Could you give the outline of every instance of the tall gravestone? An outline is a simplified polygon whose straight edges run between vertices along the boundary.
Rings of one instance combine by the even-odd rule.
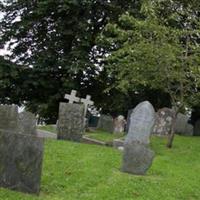
[[[6,112],[5,116],[6,120],[0,120],[0,181],[0,187],[3,187],[19,191],[30,193],[34,193],[38,194],[40,189],[40,183],[42,166],[43,150],[43,139],[38,138],[27,134],[23,134],[18,130],[20,130],[19,125],[19,117],[17,111],[17,106],[10,106],[4,105],[6,106],[0,106],[0,116],[2,117]]]
[[[25,134],[37,135],[36,134],[36,119],[35,115],[29,112],[24,112],[26,111],[19,113],[19,129],[20,133]]]
[[[82,104],[76,104],[64,103],[60,103],[59,112],[59,117],[57,130],[58,132],[58,139],[69,140],[80,142],[81,139],[84,132],[84,105]]]
[[[110,132],[108,133],[113,133],[114,129],[114,122],[112,117],[108,115],[101,115],[99,119],[97,128],[103,131]]]
[[[145,101],[141,103],[132,111],[132,113],[130,117],[130,123],[129,127],[128,134],[125,139],[124,148],[122,171],[125,172],[140,175],[144,175],[151,165],[154,157],[154,153],[149,147],[149,140],[155,121],[155,112],[153,106],[147,101]]]

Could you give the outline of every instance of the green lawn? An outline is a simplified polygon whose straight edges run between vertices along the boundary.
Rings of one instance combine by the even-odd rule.
[[[47,140],[45,146],[42,181],[41,186],[41,192],[39,197],[11,191],[4,189],[0,189],[0,200],[136,200],[196,200],[200,200],[200,191],[199,187],[200,175],[200,138],[194,137],[186,137],[176,136],[173,149],[165,149],[165,139],[155,138],[152,139],[152,147],[156,153],[156,157],[151,168],[146,176],[136,176],[123,173],[120,172],[121,160],[121,153],[115,149],[101,146],[81,144],[65,141]]]
[[[54,126],[50,125],[47,125],[43,126],[37,126],[37,130],[38,129],[51,132],[54,133],[56,133],[56,128]]]

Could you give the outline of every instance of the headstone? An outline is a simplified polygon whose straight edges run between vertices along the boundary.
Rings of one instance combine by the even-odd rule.
[[[125,131],[127,134],[129,129],[130,123],[130,118],[132,113],[134,109],[130,109],[129,111],[128,109],[127,121],[125,129]]]
[[[98,123],[98,127],[97,128],[103,131],[110,132],[108,133],[113,133],[114,129],[114,125],[113,118],[111,116],[107,115],[101,115]]]
[[[3,187],[19,191],[30,193],[39,193],[40,185],[41,172],[42,168],[43,146],[43,140],[39,138],[32,136],[31,135],[32,130],[27,130],[22,133],[27,133],[23,135],[20,131],[19,123],[20,125],[19,115],[17,110],[17,106],[0,105],[0,113],[1,119],[4,115],[4,119],[0,120],[0,187]]]
[[[80,142],[81,139],[84,132],[84,105],[82,104],[74,104],[60,103],[59,110],[59,117],[57,130],[58,132],[58,139],[70,140]]]
[[[36,134],[36,119],[35,115],[29,112],[24,112],[26,111],[19,113],[19,129],[20,133],[25,134],[37,135]]]
[[[15,105],[0,105],[0,129],[11,130],[17,130],[18,126],[18,107]]]
[[[76,97],[77,91],[76,90],[72,90],[70,95],[68,94],[65,95],[65,99],[69,100],[69,103],[72,104],[75,102],[78,102],[76,103],[80,102],[80,98],[78,97]]]
[[[195,124],[194,129],[194,136],[200,136],[200,119],[198,119]]]
[[[174,111],[171,109],[167,108],[163,108],[159,110],[158,111],[156,115],[156,120],[155,125],[153,130],[153,134],[157,135],[162,136],[168,135],[170,133],[172,121],[173,119]]]
[[[178,113],[175,125],[175,133],[182,135],[188,136],[192,136],[193,134],[193,127],[192,125],[188,123],[189,119],[189,117],[188,116],[181,113]]]
[[[123,162],[122,167],[122,171],[125,172],[140,175],[144,175],[151,165],[154,157],[154,152],[150,149],[148,145],[149,143],[149,138],[153,128],[155,120],[155,112],[153,106],[147,101],[145,101],[136,106],[136,107],[133,111],[130,118],[130,125],[129,129],[128,134],[125,139],[124,146]]]
[[[126,122],[125,118],[123,117],[125,116],[119,115],[118,117],[114,119],[114,133],[124,133]]]
[[[87,110],[89,105],[94,105],[94,103],[95,102],[91,101],[91,97],[92,96],[88,95],[87,94],[86,99],[81,98],[81,101],[84,105],[85,110],[84,111],[84,116],[86,116]]]

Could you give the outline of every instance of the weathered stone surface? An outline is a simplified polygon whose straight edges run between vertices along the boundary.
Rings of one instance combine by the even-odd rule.
[[[156,115],[156,120],[155,125],[153,130],[153,134],[159,135],[161,136],[168,135],[170,131],[173,117],[174,113],[175,112],[171,109],[167,108],[163,108],[159,110],[158,111]]]
[[[25,134],[37,135],[36,134],[36,119],[35,115],[29,112],[23,112],[19,113],[19,129],[20,133]]]
[[[59,112],[59,117],[57,130],[58,132],[58,139],[70,140],[80,142],[81,139],[84,132],[84,105],[82,104],[74,104],[60,103]]]
[[[16,105],[0,105],[0,129],[11,130],[17,130],[18,126],[18,109]]]
[[[114,129],[114,125],[113,118],[111,116],[105,115],[101,115],[98,123],[98,127],[97,128],[103,131],[110,132],[108,133],[113,133]]]
[[[42,167],[43,147],[43,140],[29,135],[24,135],[17,133],[8,132],[4,130],[0,130],[0,187],[3,187],[19,191],[30,193],[39,193],[40,187],[40,180]]]
[[[193,134],[193,127],[192,125],[188,123],[189,119],[189,117],[181,113],[178,113],[175,125],[175,133],[179,133],[177,134],[188,136],[192,136]]]
[[[194,128],[194,136],[200,136],[200,119],[196,121]]]
[[[125,116],[119,115],[118,117],[114,119],[114,133],[124,133],[126,122],[125,118],[123,117]]]
[[[139,175],[144,175],[148,169],[149,169],[152,164],[152,163],[154,156],[154,152],[151,150],[145,145],[135,142],[131,142],[125,144],[123,160],[122,171],[125,172],[134,174]]]
[[[125,140],[125,142],[128,142],[137,141],[143,144],[149,144],[149,138],[153,128],[155,120],[155,112],[153,106],[147,101],[146,101],[139,104],[138,105],[133,111],[130,118],[130,124],[128,134]]]
[[[153,128],[155,120],[155,112],[153,106],[147,101],[140,103],[132,112],[130,119],[130,124],[128,134],[125,139],[124,146],[123,162],[122,167],[122,171],[134,174],[141,175],[145,174],[147,170],[148,170],[152,163],[154,155],[154,153],[148,146],[149,142],[149,138]]]
[[[130,109],[129,111],[128,109],[127,121],[125,129],[125,132],[128,133],[129,127],[130,125],[131,115],[134,109]]]

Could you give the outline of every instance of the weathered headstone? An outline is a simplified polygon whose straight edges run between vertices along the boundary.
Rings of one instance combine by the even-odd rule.
[[[95,102],[91,101],[91,97],[92,96],[88,95],[87,94],[86,99],[81,98],[81,101],[84,105],[85,110],[84,111],[84,115],[85,117],[87,112],[88,106],[93,105],[95,104],[93,103]]]
[[[162,136],[168,135],[170,133],[172,121],[174,113],[175,112],[171,109],[167,108],[163,108],[159,110],[158,111],[156,114],[156,120],[155,125],[153,130],[153,134],[157,135]]]
[[[58,132],[58,139],[70,140],[80,142],[81,139],[84,132],[84,105],[82,104],[74,104],[64,103],[60,103],[59,112],[59,117],[57,130]]]
[[[19,113],[19,129],[20,133],[25,134],[37,135],[36,134],[36,119],[35,115],[29,112],[24,111],[24,112]]]
[[[148,145],[149,143],[149,138],[153,128],[155,120],[155,112],[153,106],[147,101],[140,103],[133,111],[130,118],[130,125],[127,137],[126,137],[124,145],[124,151],[123,158],[122,171],[134,174],[140,175],[144,175],[151,165],[154,157],[154,152],[150,149]]]
[[[101,115],[99,120],[98,122],[98,126],[97,128],[103,131],[110,132],[108,133],[113,133],[114,129],[114,125],[113,118],[111,116],[107,115]]]
[[[189,117],[181,113],[178,113],[175,125],[175,133],[182,135],[188,136],[192,136],[193,134],[193,127],[192,125],[188,123],[189,119]]]
[[[125,131],[127,134],[129,129],[130,123],[130,118],[132,113],[134,109],[129,109],[131,110],[128,110],[127,120],[125,121],[127,121],[125,129]]]
[[[19,115],[17,110],[17,106],[0,105],[0,116],[6,118],[1,120],[0,121],[0,187],[3,187],[19,191],[30,193],[39,193],[40,187],[40,182],[42,166],[43,148],[43,140],[39,138],[32,136],[29,134],[31,131],[27,129],[26,134],[22,134],[22,130],[20,133],[20,125]]]
[[[118,117],[114,119],[114,133],[123,133],[125,129],[126,121],[124,117],[125,116],[119,115]]]
[[[0,105],[0,129],[11,130],[17,130],[18,126],[18,107],[15,105]]]
[[[195,124],[194,129],[194,136],[200,136],[200,119],[198,119]]]

